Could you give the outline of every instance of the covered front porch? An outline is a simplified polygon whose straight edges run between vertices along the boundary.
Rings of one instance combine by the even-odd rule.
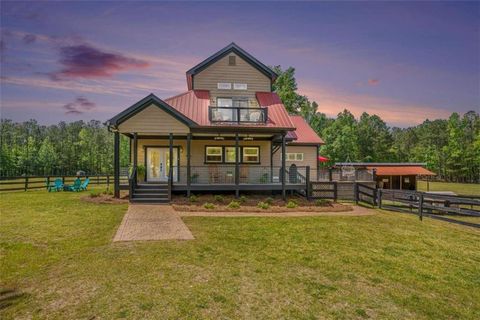
[[[164,185],[170,199],[172,192],[184,192],[189,197],[192,192],[211,191],[232,191],[237,196],[243,191],[276,191],[281,193],[285,198],[288,191],[306,192],[309,184],[310,176],[310,166],[287,166],[285,162],[286,147],[288,140],[286,132],[264,132],[258,133],[234,132],[230,130],[220,131],[214,133],[198,132],[192,132],[185,134],[160,134],[125,133],[115,132],[115,173],[120,172],[117,168],[120,156],[119,135],[123,134],[130,138],[130,155],[131,163],[129,171],[129,184],[121,186],[116,184],[115,195],[119,196],[119,189],[128,189],[131,197],[135,195],[137,189],[149,185]]]

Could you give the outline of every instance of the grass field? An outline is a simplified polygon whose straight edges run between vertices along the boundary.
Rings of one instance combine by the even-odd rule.
[[[19,297],[0,304],[0,318],[105,319],[121,318],[138,319],[242,318],[275,319],[281,318],[304,319],[326,318],[347,319],[379,318],[384,319],[478,319],[480,315],[480,234],[479,230],[427,219],[421,222],[414,216],[381,211],[371,216],[347,217],[261,218],[221,218],[189,217],[183,219],[197,239],[190,241],[168,241],[112,244],[111,240],[126,210],[126,205],[99,205],[81,201],[79,193],[47,193],[43,191],[0,194],[1,287],[15,289]]]
[[[429,182],[429,191],[451,191],[457,194],[462,195],[475,195],[480,196],[480,184],[471,184],[459,183],[437,182]],[[417,181],[417,189],[420,191],[427,191],[427,181]]]

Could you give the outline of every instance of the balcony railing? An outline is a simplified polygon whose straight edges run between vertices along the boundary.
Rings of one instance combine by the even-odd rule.
[[[219,107],[209,106],[209,118],[210,122],[216,122],[239,123],[266,123],[268,116],[268,108],[256,108],[234,107]]]

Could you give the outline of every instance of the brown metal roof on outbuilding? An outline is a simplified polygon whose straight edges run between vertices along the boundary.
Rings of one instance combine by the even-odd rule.
[[[434,175],[436,174],[426,169],[421,166],[414,166],[408,165],[406,166],[367,166],[367,169],[371,170],[374,169],[376,170],[376,175],[383,176],[396,176],[419,175]]]

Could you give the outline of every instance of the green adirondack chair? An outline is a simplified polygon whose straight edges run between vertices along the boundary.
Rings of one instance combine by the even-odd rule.
[[[80,191],[88,190],[87,189],[90,179],[89,178],[86,178],[84,182],[80,185]]]
[[[63,179],[58,178],[56,179],[55,179],[54,183],[48,186],[47,185],[48,192],[55,191],[62,191],[64,186],[62,180]]]
[[[81,180],[78,178],[77,177],[74,181],[74,184],[72,186],[68,186],[68,191],[74,191],[76,192],[82,190],[80,189],[81,185]]]

